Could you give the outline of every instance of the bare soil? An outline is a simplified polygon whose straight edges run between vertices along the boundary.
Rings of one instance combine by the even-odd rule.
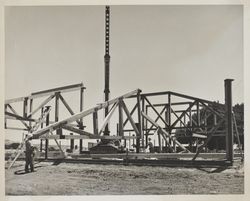
[[[220,169],[210,168],[201,169],[189,168],[177,168],[161,167],[139,166],[103,165],[77,164],[62,163],[58,164],[54,164],[51,162],[45,162],[35,163],[35,172],[24,174],[24,161],[17,161],[15,165],[9,170],[5,170],[6,191],[6,195],[139,195],[150,195],[157,194],[161,195],[172,194],[240,194],[244,193],[244,172],[242,166],[233,167],[229,169],[219,168]]]

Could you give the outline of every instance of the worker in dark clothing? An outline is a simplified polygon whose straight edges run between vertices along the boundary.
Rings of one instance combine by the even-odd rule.
[[[154,146],[152,142],[151,143],[151,138],[149,138],[148,146],[149,148],[150,153],[154,153]]]
[[[34,154],[34,149],[30,142],[32,138],[32,135],[28,135],[27,138],[28,138],[25,143],[25,149],[26,147],[25,154],[25,172],[28,173],[29,171],[29,165],[30,167],[30,171],[33,172],[34,170],[33,162]]]

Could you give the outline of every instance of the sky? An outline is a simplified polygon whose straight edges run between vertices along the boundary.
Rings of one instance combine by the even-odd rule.
[[[167,91],[173,91],[214,101],[224,102],[224,79],[229,78],[234,79],[233,86],[233,103],[243,103],[243,6],[190,6],[169,6],[111,6],[111,20],[110,45],[111,65],[110,84],[111,98],[139,88],[144,92]],[[86,87],[85,100],[85,109],[90,108],[103,101],[104,79],[104,6],[42,6],[16,7],[5,8],[5,57],[6,61],[5,76],[5,99],[13,98],[28,95],[32,92],[67,85],[83,82]],[[6,138],[17,135],[10,135],[10,131],[7,131]],[[77,103],[73,103],[73,107],[78,108],[78,98]],[[74,102],[74,94],[69,99]]]

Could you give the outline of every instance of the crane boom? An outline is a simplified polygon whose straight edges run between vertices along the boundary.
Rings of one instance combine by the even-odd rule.
[[[104,94],[105,98],[104,100],[105,102],[109,100],[110,89],[109,88],[110,64],[109,46],[110,40],[110,7],[108,6],[106,6],[105,11],[105,53],[104,57],[105,71],[105,83]],[[104,131],[104,135],[109,135],[109,125],[107,124]],[[109,107],[105,108],[105,117],[107,116],[109,112]]]

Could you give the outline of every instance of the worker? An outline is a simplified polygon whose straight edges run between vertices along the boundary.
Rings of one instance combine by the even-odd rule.
[[[151,143],[151,138],[149,138],[148,146],[149,148],[150,153],[154,153],[154,146],[152,142]]]
[[[33,162],[34,154],[34,147],[32,146],[30,141],[32,140],[32,134],[28,134],[27,137],[27,139],[25,143],[25,149],[26,147],[25,154],[25,172],[28,173],[29,171],[29,165],[30,167],[30,171],[33,172],[34,170]]]

